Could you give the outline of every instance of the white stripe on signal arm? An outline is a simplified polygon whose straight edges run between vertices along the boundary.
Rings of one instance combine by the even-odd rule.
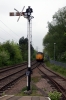
[[[14,12],[14,16],[16,16],[16,12]]]

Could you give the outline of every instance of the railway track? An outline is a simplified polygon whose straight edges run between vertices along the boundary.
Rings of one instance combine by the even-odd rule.
[[[28,62],[20,64],[13,66],[7,67],[0,70],[0,80],[3,79],[8,76],[19,71],[23,69],[23,67],[26,68],[27,68],[27,63]],[[32,64],[35,64],[36,62],[37,61],[33,61]],[[25,66],[26,66],[26,67],[25,67]]]
[[[0,68],[0,73],[7,71],[11,69],[14,69],[27,64],[27,62],[25,62],[23,63],[10,66],[7,67],[7,66],[3,68]],[[36,62],[37,61],[33,61],[31,62],[32,64]]]
[[[57,89],[58,91],[62,93],[62,96],[63,100],[66,100],[66,78],[63,77],[52,71],[46,67],[44,67],[46,66],[42,64],[42,65],[37,68],[41,71],[42,74],[43,72],[44,76],[45,74],[47,78],[52,82],[53,82],[53,84]]]
[[[3,68],[5,69],[0,70],[0,95],[2,95],[2,94],[5,90],[9,88],[19,79],[24,76],[27,70],[27,64],[22,64],[20,65],[14,66],[7,68]],[[32,65],[32,69],[33,69],[37,66],[41,64],[40,63],[32,62],[31,67]]]

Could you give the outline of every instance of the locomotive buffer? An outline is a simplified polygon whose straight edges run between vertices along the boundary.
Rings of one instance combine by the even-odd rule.
[[[33,11],[33,10],[29,5],[28,8],[27,7],[26,12],[23,12],[23,11],[25,7],[25,5],[20,13],[17,9],[14,8],[15,11],[18,11],[16,12],[10,12],[10,16],[19,16],[17,22],[18,22],[21,16],[25,16],[23,17],[26,18],[28,21],[29,30],[28,35],[28,69],[26,73],[27,79],[27,91],[31,90],[30,89],[31,75],[31,60],[30,53],[31,55],[30,51],[31,53],[30,48],[30,21],[33,20],[31,19],[35,17],[31,16],[31,14]]]

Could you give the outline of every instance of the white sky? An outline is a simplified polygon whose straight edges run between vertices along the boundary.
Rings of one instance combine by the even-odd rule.
[[[18,16],[17,17],[13,16],[14,17],[9,16],[9,12],[15,12],[14,9],[15,8],[20,11],[22,10],[23,6],[25,6],[24,12],[25,10],[26,12],[26,8],[29,6],[31,6],[33,9],[33,13],[31,14],[35,17],[34,18],[32,21],[32,43],[35,49],[38,49],[38,51],[42,51],[43,48],[42,41],[43,43],[43,39],[47,33],[48,29],[47,28],[47,24],[48,20],[50,22],[52,21],[52,17],[55,13],[56,11],[57,13],[58,9],[63,7],[66,6],[66,0],[0,0],[0,42],[5,42],[7,40],[12,40],[12,39],[16,42],[18,42],[21,37],[24,36],[26,39],[27,35],[27,20],[23,17],[21,16],[20,20],[18,21],[20,22],[17,22]]]

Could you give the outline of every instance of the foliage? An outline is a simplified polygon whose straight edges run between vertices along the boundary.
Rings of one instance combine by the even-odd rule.
[[[51,100],[60,100],[61,94],[60,92],[55,91],[53,92],[49,92],[49,96]]]
[[[53,15],[53,19],[51,23],[49,21],[48,24],[48,32],[44,38],[43,40],[44,50],[45,53],[49,55],[47,56],[50,56],[50,58],[54,59],[54,43],[56,43],[55,46],[55,56],[56,60],[61,61],[62,61],[66,62],[66,53],[65,55],[66,49],[66,45],[65,47],[66,43],[66,7],[64,7],[60,9]]]
[[[0,43],[0,67],[8,65],[10,65],[18,63],[25,61],[29,60],[28,59],[28,39],[23,37],[19,39],[19,44],[18,44],[13,41],[9,42],[11,41],[7,41],[3,43]],[[35,57],[35,53],[36,53],[32,45],[30,46],[31,48],[31,59],[32,61]]]
[[[10,41],[12,42],[8,41],[6,42],[5,42],[1,44],[0,45],[0,66],[10,65],[13,64],[17,63],[22,62],[22,57],[21,52],[19,48],[19,45],[15,43],[13,42],[15,41]]]
[[[0,52],[0,66],[5,65],[7,65],[10,58],[10,56],[8,52],[9,51],[3,51],[5,50],[1,51]]]
[[[22,55],[23,59],[23,61],[27,61],[28,59],[28,39],[23,37],[22,36],[19,40],[19,44]],[[31,49],[31,59],[32,61],[35,57],[35,54],[34,49],[32,45],[30,45]]]
[[[49,62],[45,62],[47,66],[53,70],[54,71],[66,77],[66,68],[52,64]]]

